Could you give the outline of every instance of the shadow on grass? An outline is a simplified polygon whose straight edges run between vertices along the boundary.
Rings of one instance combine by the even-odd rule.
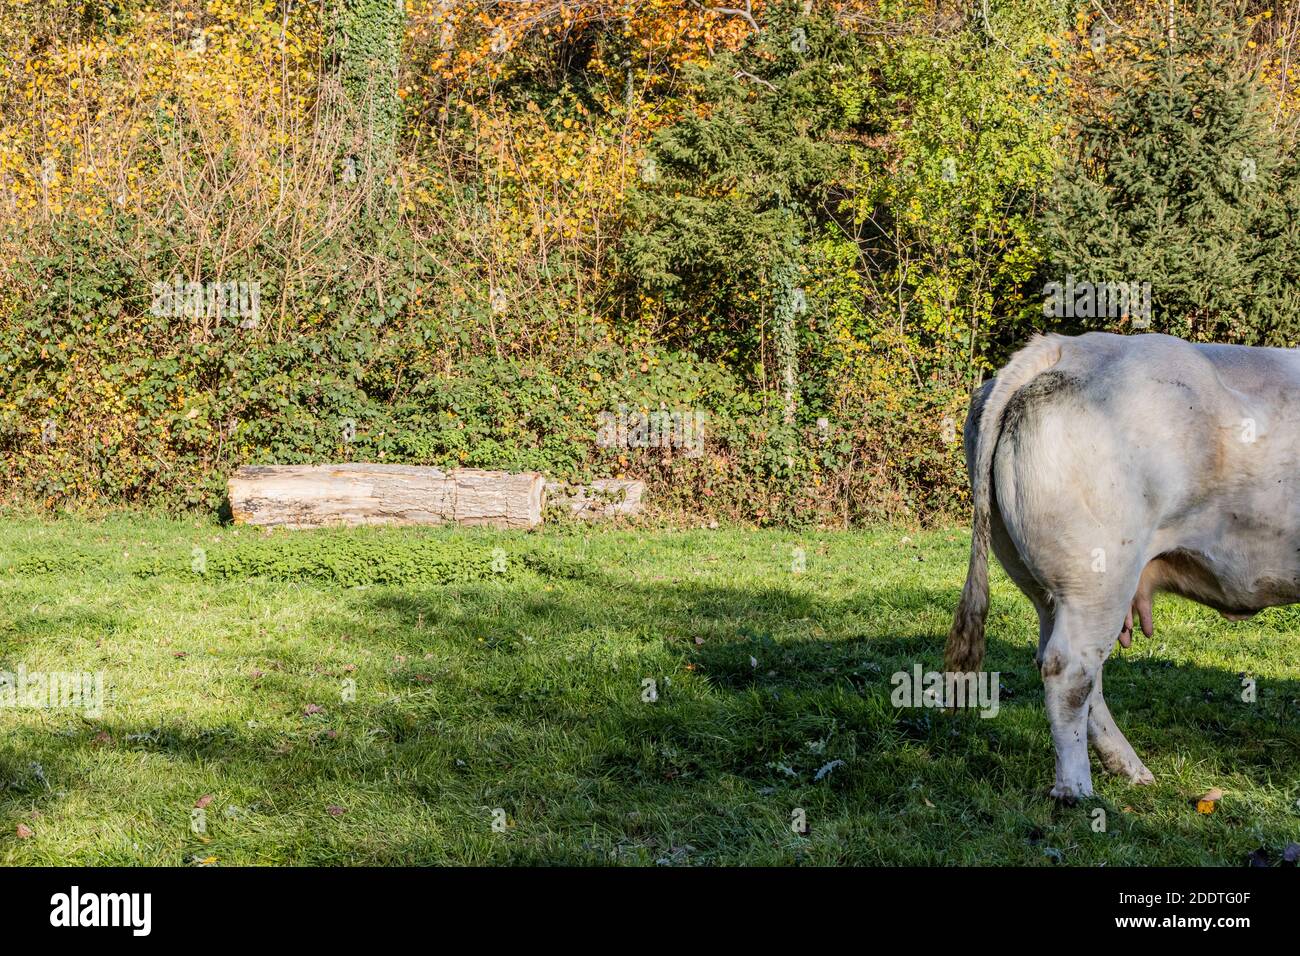
[[[582,741],[569,749],[588,755],[567,768],[573,778],[597,778],[620,787],[622,803],[674,802],[662,789],[668,783],[707,804],[718,785],[738,782],[751,793],[814,801],[849,820],[865,812],[874,819],[914,806],[918,790],[928,790],[963,822],[921,852],[894,845],[882,859],[935,862],[952,857],[955,842],[989,840],[989,833],[1046,806],[1051,818],[1091,819],[1046,801],[1054,760],[1033,653],[1037,633],[992,633],[985,668],[1000,673],[1000,711],[993,720],[926,709],[897,709],[889,702],[894,673],[942,669],[943,630],[958,596],[957,588],[860,590],[832,602],[787,588],[733,589],[685,582],[663,585],[631,584],[588,572],[580,580],[589,593],[526,596],[517,617],[504,621],[493,603],[462,602],[450,616],[417,593],[384,592],[370,601],[375,612],[396,620],[398,640],[418,622],[440,620],[447,635],[493,633],[499,643],[534,628],[597,636],[610,627],[647,635],[632,679],[612,686],[595,637],[590,655],[570,657],[574,685],[589,681],[607,693],[605,706],[575,710],[569,702],[580,694],[539,695],[514,710],[520,720],[539,723]],[[1189,765],[1282,791],[1289,806],[1300,784],[1300,729],[1296,723],[1300,681],[1260,677],[1256,704],[1240,701],[1240,675],[1227,670],[1124,655],[1107,662],[1107,698],[1118,722],[1150,765]],[[1224,822],[1256,831],[1217,847],[1179,797],[1180,824],[1125,816],[1124,827],[1132,843],[1179,845],[1163,862],[1240,862],[1259,838],[1283,843],[1297,836],[1294,818],[1267,833],[1245,812]],[[506,793],[530,763],[527,752],[513,752],[511,766],[498,780]],[[642,680],[664,678],[652,707],[635,694]],[[1117,783],[1100,788],[1137,803],[1143,791]],[[492,680],[465,676],[462,692],[486,691]],[[845,851],[835,861],[881,859]],[[1030,860],[1038,826],[1027,826]],[[1111,804],[1116,815],[1133,808]]]
[[[348,606],[315,621],[313,634],[356,633],[360,615],[366,646],[404,658],[386,677],[385,693],[354,702],[337,721],[306,723],[287,754],[282,736],[237,725],[197,729],[181,721],[146,727],[105,720],[64,737],[31,728],[0,739],[0,805],[48,806],[61,795],[51,780],[72,780],[99,732],[123,748],[190,765],[237,765],[246,792],[359,783],[382,785],[387,795],[429,808],[444,835],[395,836],[381,847],[360,839],[338,851],[352,861],[372,863],[514,862],[999,863],[1239,863],[1252,848],[1295,840],[1297,826],[1279,807],[1228,810],[1211,832],[1178,794],[1102,784],[1098,801],[1116,820],[1110,833],[1092,833],[1087,808],[1060,808],[1047,799],[1054,761],[1032,649],[1033,636],[993,624],[986,669],[1000,672],[1000,712],[992,719],[891,705],[892,674],[942,668],[943,627],[959,595],[956,588],[859,589],[833,602],[794,587],[728,588],[680,579],[646,585],[573,566],[552,573],[564,586],[548,592],[545,581],[440,589],[349,591]],[[1300,772],[1299,681],[1261,677],[1255,706],[1240,704],[1237,673],[1123,655],[1106,664],[1107,699],[1121,727],[1153,770],[1188,764],[1235,777],[1294,802]],[[498,805],[518,823],[514,840],[456,835]],[[260,706],[293,710],[302,702],[288,682],[259,688]],[[816,821],[805,834],[790,829],[793,811]]]

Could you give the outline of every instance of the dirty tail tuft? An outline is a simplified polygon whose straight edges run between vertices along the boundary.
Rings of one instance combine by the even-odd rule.
[[[988,570],[988,553],[990,541],[989,514],[987,510],[981,512],[977,506],[973,523],[971,554],[966,581],[947,639],[945,650],[945,672],[976,672],[981,665],[985,651],[985,624],[989,601]]]

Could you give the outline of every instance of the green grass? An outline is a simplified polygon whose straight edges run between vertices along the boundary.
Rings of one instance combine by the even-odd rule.
[[[988,669],[1002,672],[1002,709],[995,719],[890,706],[890,675],[918,663],[940,670],[945,629],[965,571],[965,531],[832,533],[550,530],[537,534],[399,529],[274,535],[201,523],[123,516],[97,521],[0,520],[0,670],[105,672],[107,700],[99,718],[71,710],[0,708],[0,864],[789,864],[1233,864],[1300,839],[1300,658],[1296,609],[1275,609],[1238,625],[1174,598],[1157,603],[1157,635],[1111,658],[1104,685],[1115,717],[1157,778],[1155,787],[1137,788],[1094,771],[1099,797],[1070,809],[1048,799],[1054,763],[1033,655],[1033,610],[1000,572],[995,577]],[[421,580],[409,558],[462,552],[473,574]],[[402,569],[404,584],[337,584],[328,571],[350,553],[358,563],[341,580],[367,582],[366,561]],[[328,560],[307,568],[300,543],[284,547],[295,559],[276,565],[277,542],[315,540]],[[1213,786],[1227,793],[1213,815],[1197,814],[1190,800]],[[195,546],[225,574],[190,573]],[[496,547],[508,555],[508,572],[480,573]],[[1241,701],[1241,672],[1258,679],[1258,702]],[[194,804],[208,796],[205,833],[191,830]],[[793,548],[806,549],[806,572],[791,573]],[[791,831],[794,809],[805,810],[809,833]],[[656,681],[658,701],[642,701],[644,679]],[[1095,808],[1106,811],[1106,832],[1091,829]],[[492,830],[494,808],[508,815],[504,833]],[[280,567],[282,581],[256,576],[259,567]],[[355,680],[355,700],[343,700],[344,681]]]

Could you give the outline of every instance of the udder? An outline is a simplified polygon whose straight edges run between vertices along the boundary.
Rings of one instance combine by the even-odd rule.
[[[1156,592],[1174,593],[1216,610],[1230,621],[1247,620],[1265,607],[1298,602],[1300,598],[1300,575],[1287,577],[1267,575],[1252,582],[1250,586],[1241,586],[1239,569],[1218,567],[1205,554],[1187,549],[1174,549],[1151,559],[1143,571],[1118,641],[1123,647],[1130,647],[1135,617],[1147,638],[1153,635],[1152,601]]]

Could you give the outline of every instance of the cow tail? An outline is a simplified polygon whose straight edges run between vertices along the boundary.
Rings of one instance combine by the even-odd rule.
[[[1037,375],[1059,362],[1062,340],[1057,336],[1036,336],[1025,347],[1016,353],[997,377],[979,414],[976,445],[971,460],[971,480],[973,504],[972,542],[967,577],[947,640],[945,651],[945,671],[962,673],[978,671],[984,657],[986,644],[985,625],[989,604],[989,568],[988,555],[991,541],[992,471],[994,454],[1001,433],[1003,414],[1014,393]]]

